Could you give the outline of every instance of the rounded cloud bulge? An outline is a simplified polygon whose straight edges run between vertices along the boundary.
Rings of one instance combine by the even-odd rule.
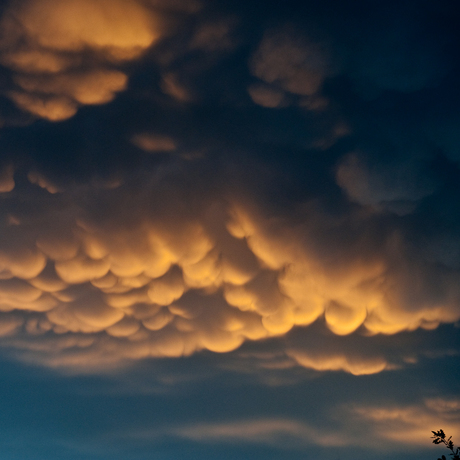
[[[442,322],[456,322],[460,316],[456,303],[459,297],[458,286],[446,279],[444,298],[428,300],[414,308],[405,290],[396,286],[406,277],[413,276],[413,267],[405,260],[406,267],[394,268],[390,243],[386,253],[369,248],[370,241],[350,240],[356,251],[333,247],[331,226],[320,208],[304,210],[304,222],[296,225],[285,216],[275,215],[256,202],[242,201],[228,190],[210,196],[179,187],[172,193],[167,179],[152,181],[147,175],[142,175],[111,188],[102,188],[86,185],[70,185],[54,194],[32,182],[21,186],[37,189],[37,194],[19,194],[19,188],[2,193],[1,207],[11,218],[3,221],[0,256],[0,321],[3,345],[16,351],[20,356],[52,366],[102,367],[150,357],[180,357],[204,350],[222,353],[233,351],[245,342],[281,337],[297,326],[309,335],[309,325],[321,320],[337,338],[359,332],[366,335],[395,333],[422,328],[430,329]],[[390,366],[382,357],[362,356],[332,348],[319,352],[308,347],[285,350],[301,366],[318,370],[342,370],[356,374],[376,373]],[[195,196],[193,206],[186,205],[190,192]],[[30,201],[17,208],[18,199]],[[418,286],[419,290],[429,290],[429,286]],[[427,276],[419,268],[419,277]]]
[[[99,0],[44,0],[10,1],[1,19],[2,37],[0,44],[0,63],[11,71],[13,83],[7,95],[19,108],[37,117],[53,121],[65,120],[73,116],[80,106],[104,104],[114,99],[117,93],[126,89],[129,77],[123,65],[139,58],[150,47],[158,41],[164,31],[164,18],[149,2],[118,0],[113,1]]]
[[[6,4],[1,18],[0,61],[8,83],[2,95],[29,117],[23,124],[7,125],[0,136],[0,343],[20,358],[50,366],[100,369],[147,358],[188,356],[203,350],[237,354],[239,348],[277,342],[289,364],[319,371],[343,371],[361,376],[395,368],[390,355],[361,351],[386,335],[410,336],[460,320],[458,187],[457,146],[451,123],[443,125],[459,104],[446,79],[433,87],[430,55],[417,46],[420,27],[412,28],[398,56],[376,34],[386,27],[377,13],[364,28],[357,7],[344,6],[331,18],[329,2],[318,4],[306,18],[271,17],[273,6],[259,16],[219,2],[148,0],[12,0]],[[400,64],[413,46],[416,65],[406,83],[395,81]],[[377,72],[387,62],[381,48],[395,57],[382,76]],[[319,345],[308,339],[315,329],[324,332]],[[298,333],[305,338],[292,345],[289,337]],[[394,23],[396,40],[406,27]],[[432,49],[451,49],[435,41]],[[361,31],[359,48],[353,31]],[[349,340],[361,347],[345,347]]]

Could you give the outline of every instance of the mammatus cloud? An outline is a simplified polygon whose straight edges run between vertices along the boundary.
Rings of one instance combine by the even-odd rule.
[[[14,86],[7,94],[20,108],[36,116],[53,121],[63,120],[74,115],[80,106],[108,103],[116,94],[127,87],[128,75],[120,66],[141,56],[144,51],[157,41],[161,33],[161,23],[159,15],[147,2],[119,0],[48,0],[42,1],[28,0],[23,2],[12,2],[1,20],[2,38],[0,44],[0,62],[11,70]]]
[[[194,206],[187,206],[189,191],[171,187],[171,181],[145,176],[108,188],[93,185],[71,186],[59,191],[42,175],[29,173],[29,183],[2,192],[3,219],[0,246],[0,298],[2,343],[18,351],[23,359],[41,360],[51,366],[112,366],[135,358],[184,356],[205,349],[217,352],[230,352],[248,340],[254,341],[284,335],[295,326],[306,327],[321,318],[335,336],[344,336],[359,330],[367,334],[391,334],[419,328],[435,328],[442,322],[456,322],[460,316],[458,309],[459,288],[454,275],[444,278],[443,297],[430,300],[428,285],[409,283],[406,278],[430,276],[429,268],[418,268],[418,276],[396,242],[389,240],[385,251],[363,250],[371,244],[358,235],[354,250],[341,245],[328,255],[333,242],[324,236],[336,225],[341,228],[347,225],[329,222],[319,209],[309,208],[302,222],[295,225],[285,217],[267,216],[259,205],[219,194],[211,197],[197,195]],[[392,367],[385,359],[336,350],[310,350],[296,347],[286,352],[299,365],[318,370],[341,370],[355,374],[370,374]],[[424,298],[424,302],[410,303],[413,297]],[[392,265],[395,255],[400,262],[397,268]]]
[[[2,193],[8,192],[14,189],[15,185],[14,178],[14,169],[12,165],[7,165],[0,170],[0,193],[4,192]]]
[[[258,48],[252,57],[249,64],[251,73],[261,81],[252,85],[248,88],[249,95],[256,104],[270,108],[280,107],[288,103],[290,95],[298,96],[300,105],[312,110],[324,108],[327,104],[327,100],[319,96],[320,89],[325,78],[334,73],[331,59],[326,44],[320,41],[309,39],[298,32],[286,27],[278,30],[274,30],[266,33]]]
[[[413,212],[419,200],[432,194],[435,188],[432,180],[422,174],[420,170],[423,164],[419,159],[407,159],[399,165],[383,164],[372,165],[366,164],[365,155],[361,152],[355,152],[344,158],[338,168],[337,173],[337,182],[346,192],[352,200],[366,206],[371,206],[377,211],[390,211],[400,215],[409,214]]]
[[[365,358],[361,356],[355,356],[340,351],[321,353],[314,351],[289,351],[288,355],[292,357],[301,366],[319,371],[344,371],[356,375],[365,375],[377,373],[392,367],[383,357],[373,357]]]

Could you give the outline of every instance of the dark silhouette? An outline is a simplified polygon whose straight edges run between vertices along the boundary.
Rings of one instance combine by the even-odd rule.
[[[432,431],[434,436],[432,436],[434,444],[443,444],[451,451],[450,455],[452,458],[452,460],[460,460],[460,447],[455,447],[452,440],[452,436],[446,439],[446,435],[441,428],[438,432]],[[446,460],[445,454],[443,455],[437,460]]]

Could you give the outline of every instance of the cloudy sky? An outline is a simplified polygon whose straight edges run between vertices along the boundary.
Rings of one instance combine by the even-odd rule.
[[[3,460],[174,460],[349,460],[433,460],[445,452],[430,442],[431,430],[442,428],[460,442],[460,59],[460,14],[452,0],[303,0],[1,0],[0,5],[0,437]]]

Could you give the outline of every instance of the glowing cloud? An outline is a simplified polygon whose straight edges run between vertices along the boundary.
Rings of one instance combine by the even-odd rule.
[[[423,444],[426,440],[426,435],[427,427],[436,427],[441,426],[449,433],[456,433],[460,428],[460,420],[459,401],[455,399],[451,401],[439,398],[435,399],[425,399],[422,404],[417,405],[393,407],[357,407],[353,409],[354,415],[365,420],[368,423],[374,423],[376,435],[381,438],[395,442],[404,443]]]
[[[366,375],[378,373],[386,369],[388,364],[381,358],[365,358],[357,356],[349,356],[344,353],[314,353],[292,351],[287,353],[298,362],[297,363],[304,367],[320,371],[343,371],[348,372],[354,375]]]
[[[0,193],[2,193],[9,192],[13,190],[15,186],[14,175],[14,169],[12,165],[8,165],[10,166],[5,167],[1,170],[0,171]]]
[[[157,184],[145,183],[140,193],[137,185],[126,183],[122,187],[98,190],[92,187],[62,190],[58,193],[43,193],[35,205],[46,218],[29,226],[27,214],[20,216],[14,227],[5,227],[7,246],[2,244],[0,252],[0,309],[7,314],[14,312],[28,323],[47,325],[43,327],[27,326],[6,337],[6,345],[37,353],[45,364],[55,366],[78,362],[82,366],[115,366],[126,360],[158,356],[183,356],[205,349],[217,352],[230,352],[247,340],[257,340],[284,335],[294,327],[305,327],[320,319],[335,336],[345,336],[360,330],[367,334],[391,334],[406,330],[436,327],[442,321],[457,321],[460,315],[455,303],[455,287],[446,280],[444,302],[426,300],[415,307],[407,300],[407,294],[396,281],[415,271],[400,264],[397,270],[390,267],[388,255],[358,251],[359,257],[350,252],[331,264],[315,243],[318,229],[304,224],[293,228],[285,218],[265,219],[262,208],[235,200],[203,199],[195,210],[185,208],[182,192],[167,196],[168,184],[161,181]],[[383,357],[330,348],[322,350],[297,346],[284,351],[298,365],[321,371],[343,371],[358,375],[375,373],[392,367]],[[53,192],[46,177],[30,173],[29,180]],[[310,209],[310,221],[322,226],[321,211]],[[86,347],[77,347],[63,337],[88,340]],[[58,342],[52,354],[42,351],[44,344]],[[139,193],[151,199],[148,212]],[[104,214],[94,213],[94,209],[105,209]],[[79,206],[71,206],[78,195]]]
[[[34,39],[41,48],[68,51],[82,50],[86,47],[101,49],[117,59],[129,59],[136,56],[146,48],[151,45],[156,38],[153,19],[139,3],[122,0],[109,1],[105,0],[47,0],[38,2],[32,1],[27,2],[19,9],[18,16],[28,35]]]
[[[3,18],[0,27],[5,31],[0,59],[3,64],[13,70],[16,88],[9,92],[10,98],[21,108],[37,116],[53,121],[59,121],[73,116],[81,105],[103,104],[112,100],[116,94],[126,88],[128,76],[124,72],[113,69],[114,65],[137,58],[160,37],[158,14],[141,2],[131,2],[124,0],[49,0],[41,1],[29,0],[17,4],[13,2]]]

